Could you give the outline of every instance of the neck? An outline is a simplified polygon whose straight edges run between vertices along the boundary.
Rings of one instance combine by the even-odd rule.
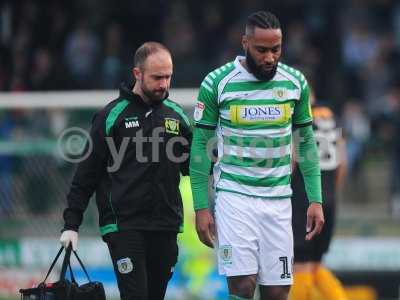
[[[150,105],[151,103],[150,99],[144,94],[138,83],[139,82],[135,82],[134,87],[133,85],[132,91],[133,93],[139,95],[146,104]]]

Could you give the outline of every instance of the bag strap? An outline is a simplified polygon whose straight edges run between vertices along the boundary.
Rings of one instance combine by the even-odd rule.
[[[71,282],[76,283],[76,282],[72,269],[71,265],[69,262],[68,266],[70,273]]]
[[[64,247],[61,247],[58,252],[51,265],[47,273],[45,278],[42,282],[42,283],[46,283],[45,282],[53,269],[60,256],[63,251]]]
[[[65,251],[64,259],[63,261],[61,270],[60,275],[60,280],[64,280],[66,274],[67,268],[70,262],[70,258],[72,249],[72,246],[71,243]]]
[[[87,278],[90,283],[92,281],[91,280],[87,271],[82,261],[78,255],[76,251],[72,250],[72,246],[70,244],[69,247],[66,249],[64,257],[60,274],[60,280],[64,280],[67,270],[67,268],[69,268],[71,280],[72,282],[76,282],[72,270],[70,263],[70,261],[71,251],[72,251],[77,259]],[[63,245],[59,250],[50,267],[47,273],[45,279],[41,282],[44,284],[54,267],[64,249]]]
[[[89,282],[91,282],[90,278],[86,269],[84,265],[78,255],[76,251],[74,249],[73,252],[78,261],[84,272]]]

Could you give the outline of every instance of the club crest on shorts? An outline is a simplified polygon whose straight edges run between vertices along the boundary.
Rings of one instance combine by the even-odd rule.
[[[224,265],[228,265],[232,264],[232,246],[228,245],[224,245],[219,248],[219,255],[222,261],[223,266]]]
[[[131,272],[133,269],[133,264],[130,258],[121,258],[123,259],[119,259],[117,262],[118,271],[122,274],[126,274]]]

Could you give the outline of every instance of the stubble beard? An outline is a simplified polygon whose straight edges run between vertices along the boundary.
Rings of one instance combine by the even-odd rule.
[[[265,71],[259,66],[257,64],[253,57],[247,49],[246,54],[246,63],[248,67],[250,72],[259,80],[264,81],[268,81],[272,79],[275,75],[277,71],[277,68],[278,64],[276,63],[273,68],[269,71]]]
[[[151,103],[152,104],[156,105],[164,101],[168,96],[169,95],[168,90],[165,90],[162,94],[153,92],[146,88],[146,86],[142,82],[141,88],[143,92],[144,95],[148,98]]]

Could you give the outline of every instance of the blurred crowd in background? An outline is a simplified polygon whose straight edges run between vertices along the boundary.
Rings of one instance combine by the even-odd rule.
[[[20,92],[25,91],[72,90],[89,89],[116,89],[123,80],[132,81],[131,72],[134,50],[145,41],[152,40],[163,42],[171,50],[174,60],[173,87],[198,87],[203,77],[210,71],[242,53],[241,42],[246,17],[252,12],[264,9],[272,11],[281,20],[284,37],[284,47],[282,61],[300,69],[306,76],[313,87],[318,100],[332,107],[339,119],[347,140],[349,168],[349,182],[358,183],[365,191],[365,165],[371,164],[378,174],[381,168],[387,170],[385,186],[390,200],[389,210],[400,203],[400,140],[397,136],[400,126],[400,0],[272,0],[268,1],[256,0],[189,1],[179,0],[130,0],[106,1],[84,0],[77,1],[27,0],[7,0],[0,3],[0,91]],[[56,134],[58,130],[51,130],[51,120],[60,120],[43,112],[41,118],[25,112],[6,114],[0,112],[0,139],[7,139],[15,135],[21,122],[30,122],[29,132]],[[1,172],[5,174],[10,167],[11,156],[1,155]],[[6,199],[6,185],[1,185],[0,194],[2,199]],[[362,203],[366,198],[355,197],[351,200]]]

